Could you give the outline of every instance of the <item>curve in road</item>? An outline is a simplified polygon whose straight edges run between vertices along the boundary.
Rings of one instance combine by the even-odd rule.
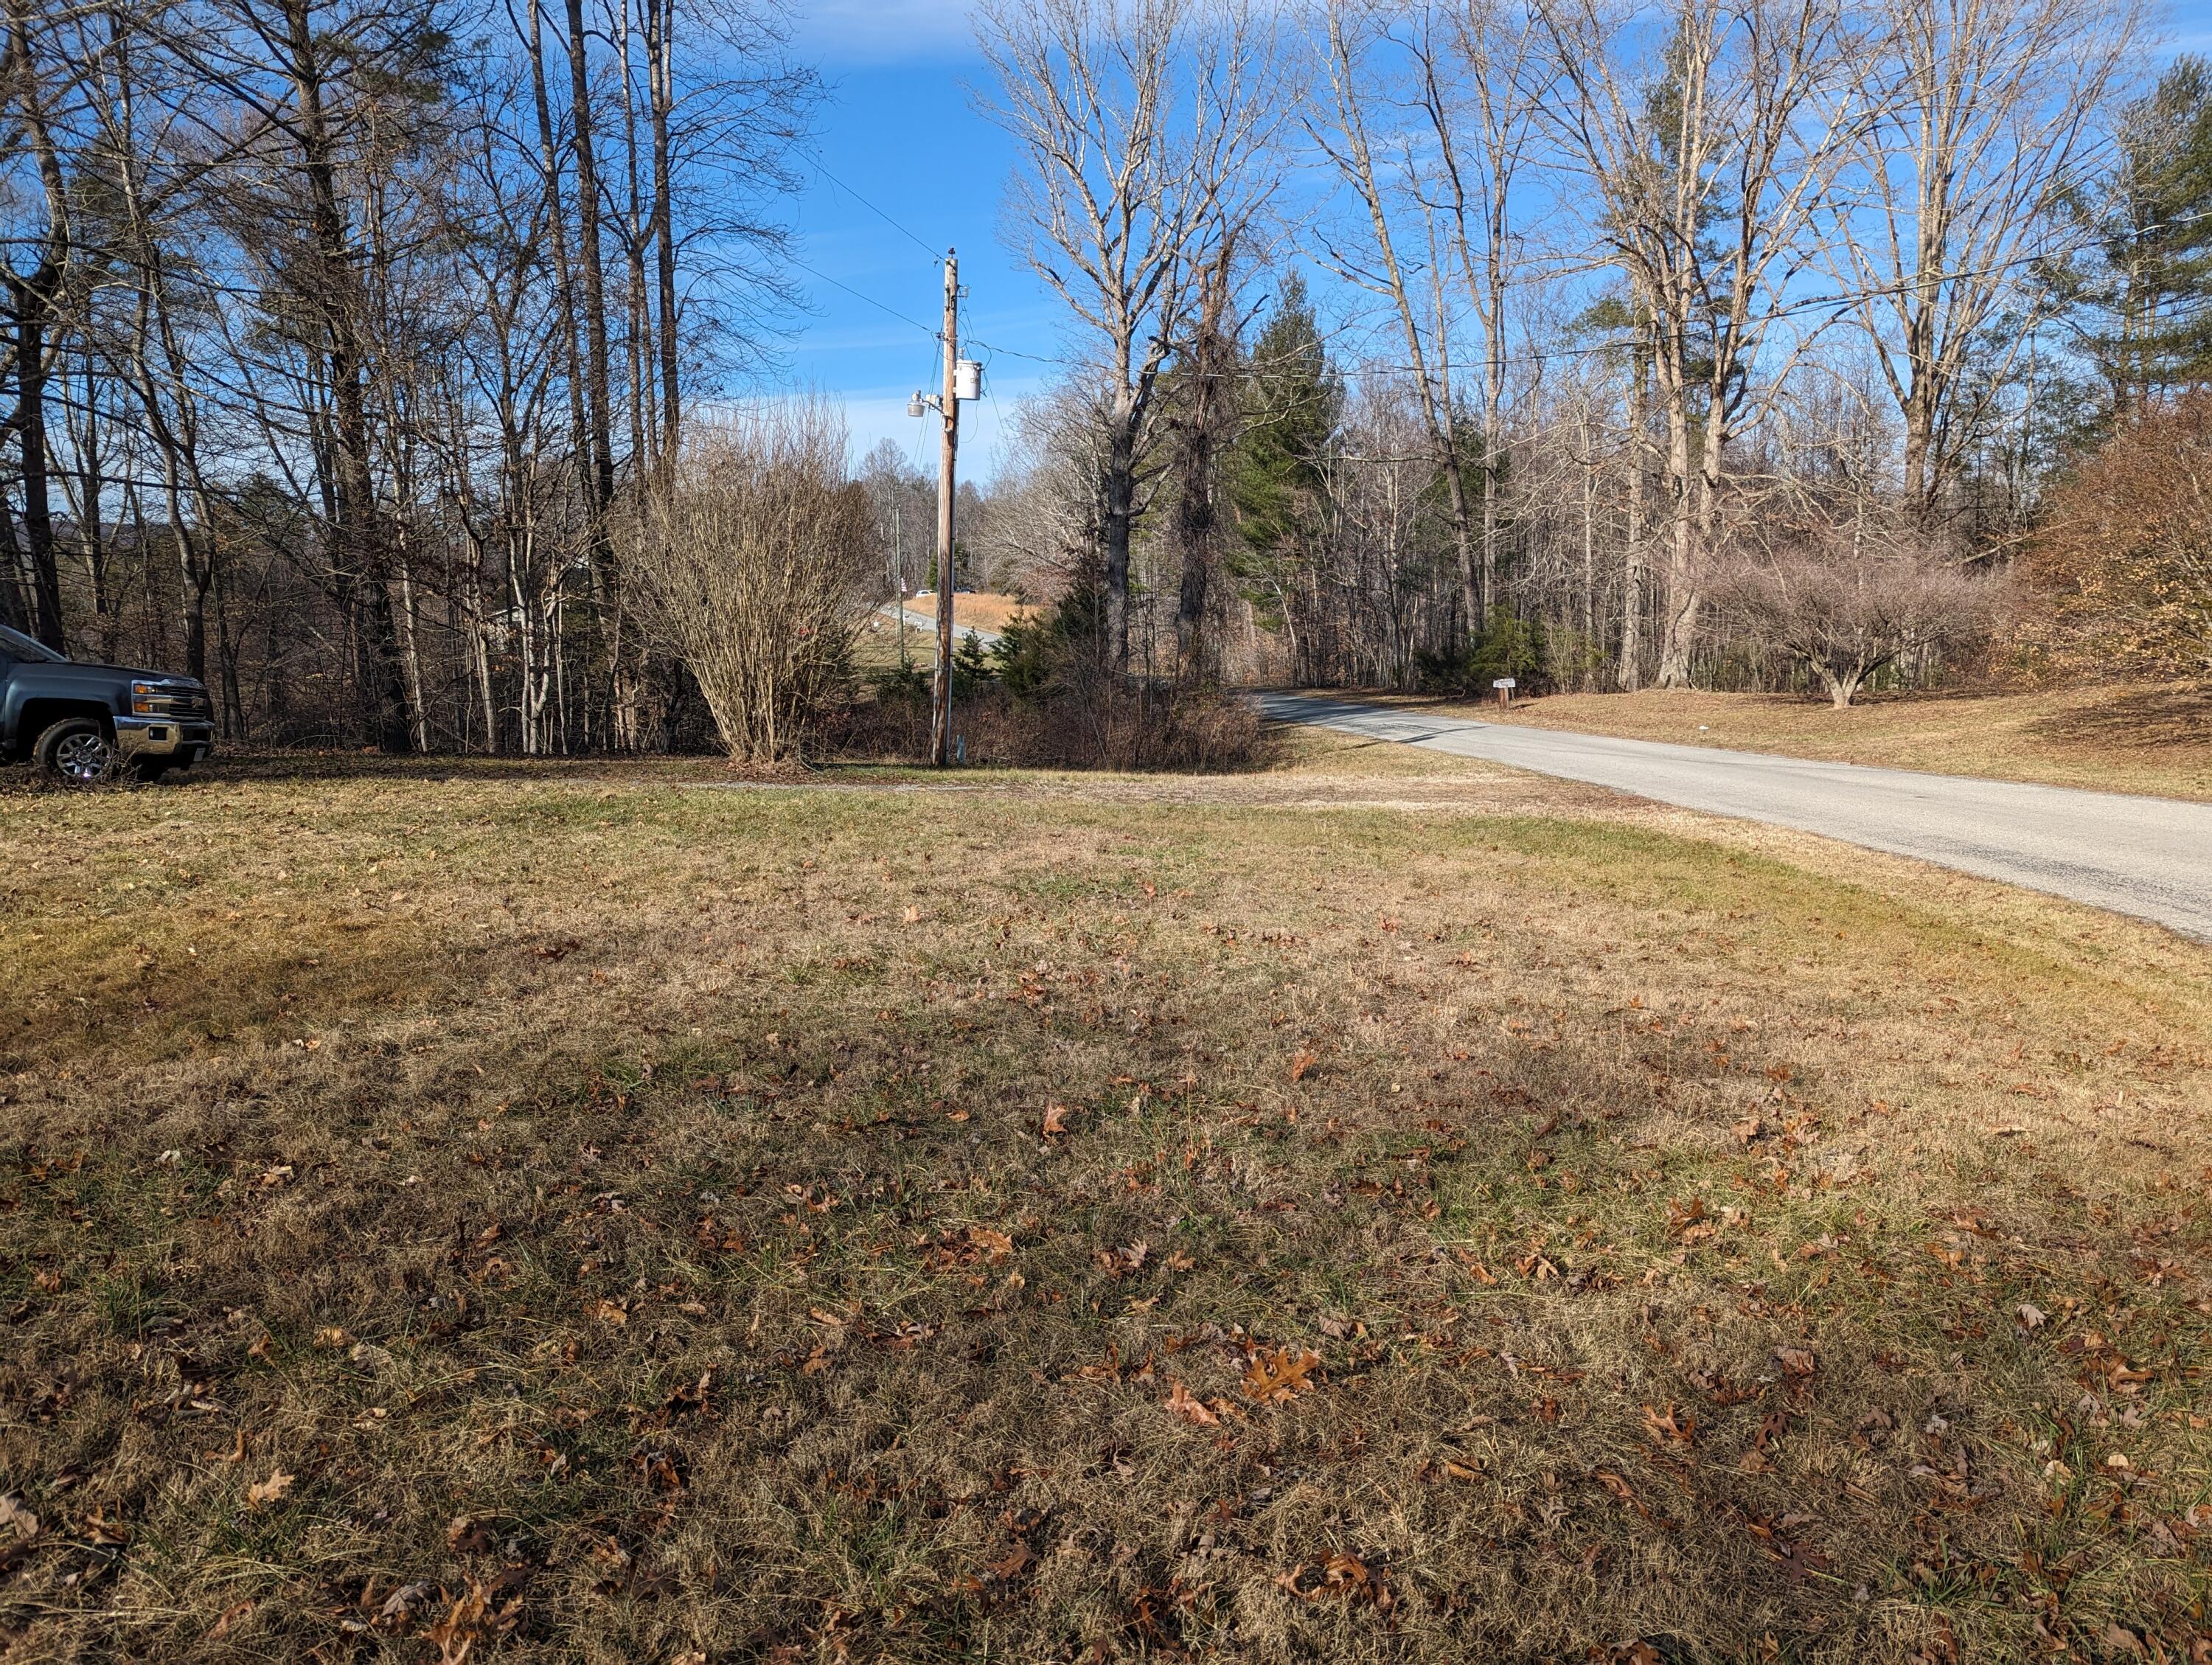
[[[896,622],[902,620],[911,628],[933,636],[938,623],[933,608],[926,613],[909,608],[903,609],[896,602],[885,602],[876,610],[883,616]],[[971,634],[976,636],[980,647],[987,650],[997,648],[1001,638],[1000,633],[958,623],[956,618],[955,646]]]
[[[2212,805],[1849,764],[1480,722],[1318,696],[1278,693],[1258,696],[1267,718],[1410,744],[1592,784],[1691,809],[1781,825],[1934,863],[2154,921],[2191,936],[2212,941]]]

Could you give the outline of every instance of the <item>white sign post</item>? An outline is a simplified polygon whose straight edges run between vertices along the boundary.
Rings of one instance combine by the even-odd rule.
[[[1504,678],[1493,680],[1492,688],[1497,690],[1500,706],[1506,706],[1511,703],[1513,691],[1516,685],[1516,678]]]

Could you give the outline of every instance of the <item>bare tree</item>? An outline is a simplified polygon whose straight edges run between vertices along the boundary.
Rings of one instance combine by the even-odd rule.
[[[1359,245],[1324,237],[1323,255],[1340,276],[1387,301],[1404,343],[1410,378],[1447,498],[1463,616],[1455,635],[1480,626],[1484,603],[1482,569],[1478,561],[1458,399],[1454,387],[1453,256],[1461,227],[1416,159],[1416,131],[1400,118],[1411,103],[1431,125],[1449,125],[1436,70],[1446,49],[1437,37],[1444,24],[1433,7],[1415,7],[1398,32],[1395,12],[1366,0],[1330,0],[1324,11],[1328,100],[1308,116],[1307,131],[1357,199]],[[1378,88],[1377,56],[1401,53],[1416,67],[1411,88]],[[1378,102],[1384,106],[1383,150],[1374,132],[1369,110]],[[1400,215],[1410,206],[1414,223],[1401,231]],[[1462,184],[1455,194],[1463,210],[1468,198]]]
[[[1172,541],[1180,565],[1176,624],[1177,674],[1190,682],[1212,682],[1218,672],[1218,654],[1207,625],[1218,599],[1213,589],[1231,522],[1222,473],[1224,455],[1234,440],[1238,416],[1237,321],[1232,306],[1239,245],[1233,231],[1221,240],[1212,264],[1201,278],[1200,303],[1181,362],[1172,471],[1176,501]]]
[[[29,248],[28,266],[0,262],[0,284],[13,331],[7,347],[17,398],[0,431],[15,441],[22,494],[22,560],[29,578],[30,612],[35,635],[57,650],[66,644],[51,502],[51,447],[46,394],[55,352],[58,307],[73,263],[71,197],[52,107],[74,79],[59,62],[57,44],[35,21],[28,0],[5,0],[5,49],[0,49],[0,82],[4,82],[6,150],[29,157],[33,179],[26,195],[37,204],[35,227],[6,240]],[[13,511],[0,503],[0,547],[14,555],[16,538]]]
[[[1599,236],[1650,319],[1656,388],[1665,416],[1671,535],[1664,570],[1658,682],[1667,687],[1687,685],[1702,603],[1700,556],[1716,535],[1729,442],[1758,396],[1753,377],[1777,383],[1808,338],[1802,331],[1774,362],[1766,350],[1794,310],[1789,283],[1856,131],[1861,114],[1848,71],[1859,49],[1835,0],[1676,0],[1656,51],[1637,49],[1649,21],[1642,10],[1600,0],[1539,0],[1553,70],[1574,96],[1543,105],[1553,132],[1589,179],[1600,210]]]
[[[1100,541],[1110,651],[1116,666],[1128,665],[1132,532],[1147,504],[1159,382],[1224,243],[1243,234],[1272,194],[1277,176],[1272,142],[1285,108],[1271,9],[1254,0],[985,0],[976,14],[980,41],[998,86],[987,112],[1013,137],[1019,159],[1009,204],[1013,240],[1031,267],[1075,315],[1099,392],[1102,447]]]
[[[1552,82],[1538,57],[1538,27],[1533,14],[1488,0],[1462,0],[1453,31],[1460,73],[1456,85],[1425,58],[1424,79],[1433,89],[1423,103],[1431,116],[1443,177],[1448,183],[1458,260],[1483,335],[1483,501],[1480,592],[1486,616],[1497,594],[1504,475],[1509,291],[1515,280],[1521,239],[1512,221],[1516,185],[1528,149],[1539,105],[1552,94]]]
[[[2096,163],[2104,137],[2099,119],[2142,41],[2143,14],[2139,0],[1884,0],[1880,49],[1864,55],[1861,94],[1870,118],[1857,137],[1859,198],[1826,242],[1831,265],[1852,289],[1856,318],[1881,347],[1880,366],[1904,422],[1904,493],[1922,523],[1931,523],[1993,411],[1997,392],[2033,332],[2041,289],[2031,264],[2051,254],[2057,213]],[[1989,328],[2008,308],[2017,313],[1995,352],[1986,350]]]

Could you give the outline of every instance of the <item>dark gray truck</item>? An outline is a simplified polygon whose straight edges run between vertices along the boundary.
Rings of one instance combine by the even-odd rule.
[[[88,784],[127,770],[150,779],[211,756],[215,744],[211,703],[204,685],[195,679],[149,671],[75,662],[15,630],[0,625],[0,760],[33,763],[68,781]]]

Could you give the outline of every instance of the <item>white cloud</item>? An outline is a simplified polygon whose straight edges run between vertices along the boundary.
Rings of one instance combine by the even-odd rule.
[[[795,20],[799,44],[825,55],[832,64],[891,62],[918,55],[935,57],[967,54],[971,47],[970,0],[801,0]]]

